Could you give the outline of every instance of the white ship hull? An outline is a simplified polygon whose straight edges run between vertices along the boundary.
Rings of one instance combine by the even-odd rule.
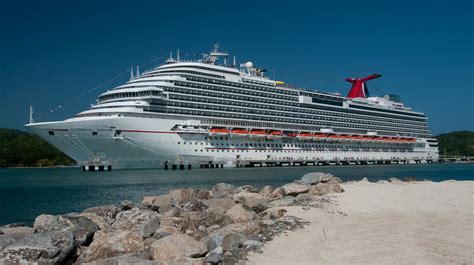
[[[117,117],[74,118],[65,121],[28,124],[27,128],[59,149],[82,165],[102,165],[106,168],[110,165],[113,169],[136,168],[163,168],[167,165],[173,164],[196,167],[208,163],[218,164],[227,167],[236,165],[237,161],[263,161],[268,160],[291,161],[342,161],[403,160],[409,163],[432,161],[438,159],[435,150],[430,151],[423,142],[419,144],[420,148],[415,148],[411,151],[402,151],[398,145],[392,144],[361,143],[357,144],[344,141],[337,143],[318,140],[282,139],[254,139],[250,137],[234,137],[212,136],[204,132],[179,132],[172,130],[178,124],[182,124],[184,120],[176,120],[161,118]],[[355,151],[350,147],[358,146],[373,146],[375,151]],[[391,151],[382,151],[376,146],[385,146],[390,147]],[[261,144],[261,147],[246,147],[247,143]],[[116,131],[122,132],[117,136]]]

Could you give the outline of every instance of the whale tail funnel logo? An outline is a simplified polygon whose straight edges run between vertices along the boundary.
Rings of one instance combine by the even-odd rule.
[[[347,78],[346,81],[353,84],[347,96],[349,98],[365,98],[369,97],[369,93],[367,85],[364,83],[367,81],[378,78],[382,76],[381,74],[373,74],[363,78]]]

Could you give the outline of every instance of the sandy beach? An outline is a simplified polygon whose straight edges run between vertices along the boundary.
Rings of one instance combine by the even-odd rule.
[[[446,181],[441,183],[429,182],[395,183],[380,183],[358,182],[341,184],[346,192],[329,195],[333,203],[321,209],[315,208],[304,210],[299,206],[287,206],[288,214],[302,218],[309,223],[305,228],[288,232],[267,243],[263,248],[263,253],[250,253],[248,257],[251,264],[421,264],[472,264],[474,247],[474,181]]]

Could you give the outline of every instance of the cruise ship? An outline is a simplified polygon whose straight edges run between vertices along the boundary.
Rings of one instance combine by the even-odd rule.
[[[304,164],[354,163],[358,164],[395,162],[408,163],[429,163],[438,159],[437,142],[428,128],[426,115],[403,105],[398,96],[390,95],[371,97],[365,82],[380,77],[377,73],[364,78],[349,78],[345,80],[353,85],[347,96],[300,88],[266,77],[264,69],[256,67],[252,62],[237,64],[234,57],[233,62],[229,63],[229,56],[216,46],[200,60],[188,61],[170,56],[162,65],[142,73],[130,71],[131,76],[128,82],[103,93],[98,98],[95,105],[71,118],[62,121],[30,123],[24,126],[74,159],[83,169],[102,170],[137,168],[153,168],[234,167],[254,161],[297,162]]]

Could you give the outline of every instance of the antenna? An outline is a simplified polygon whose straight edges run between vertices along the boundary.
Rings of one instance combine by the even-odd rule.
[[[173,52],[170,52],[170,59],[172,62],[173,58]]]
[[[133,80],[134,79],[133,72],[133,65],[130,70],[130,80]]]
[[[137,79],[140,75],[139,70],[139,65],[137,65],[136,68],[136,77]]]
[[[180,53],[178,48],[177,53],[177,61],[181,60],[180,59]]]
[[[233,56],[233,65],[235,68],[237,64],[236,63],[236,56]]]
[[[29,110],[29,124],[33,124],[34,122],[33,116],[34,112],[34,109],[32,105],[30,105]]]

